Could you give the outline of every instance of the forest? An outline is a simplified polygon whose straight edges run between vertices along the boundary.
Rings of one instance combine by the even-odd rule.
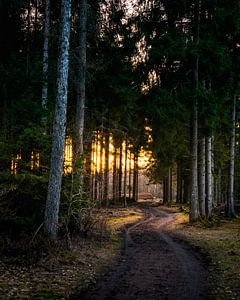
[[[233,0],[0,0],[0,254],[0,299],[230,299],[240,299],[240,177],[239,120],[238,115],[240,104],[240,0]]]

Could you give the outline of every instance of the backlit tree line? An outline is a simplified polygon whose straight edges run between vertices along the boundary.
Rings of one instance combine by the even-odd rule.
[[[142,0],[131,1],[91,0],[36,0],[4,1],[0,2],[1,35],[0,62],[0,97],[1,119],[0,148],[1,186],[0,199],[3,218],[11,218],[9,211],[22,211],[21,207],[32,207],[27,215],[20,215],[31,220],[35,225],[43,222],[44,233],[55,239],[64,215],[64,209],[73,205],[88,206],[100,206],[119,202],[126,206],[130,198],[136,201],[138,197],[138,182],[139,154],[142,150],[152,155],[144,169],[152,182],[162,184],[164,203],[170,204],[176,192],[176,203],[189,204],[191,222],[201,218],[211,218],[216,207],[226,207],[227,216],[233,216],[239,193],[238,132],[239,74],[238,76],[240,19],[238,14],[240,1],[182,0],[178,1]],[[40,195],[36,196],[37,188],[41,190]],[[177,182],[175,190],[173,181]]]

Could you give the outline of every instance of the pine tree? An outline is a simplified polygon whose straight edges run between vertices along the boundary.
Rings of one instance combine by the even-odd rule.
[[[57,234],[59,210],[62,178],[63,166],[63,157],[65,141],[66,123],[67,96],[68,82],[69,52],[70,27],[71,15],[71,0],[62,0],[61,5],[61,21],[59,41],[58,73],[57,78],[57,91],[54,123],[53,130],[53,138],[51,160],[51,166],[48,186],[48,190],[44,220],[44,232],[52,239],[56,239]]]
[[[230,152],[229,167],[228,186],[227,205],[227,213],[229,217],[231,217],[235,214],[234,205],[234,184],[235,164],[235,153],[236,133],[236,100],[237,96],[235,94],[233,98],[232,111],[232,129],[230,141]]]
[[[43,55],[43,77],[42,96],[42,101],[41,99],[42,105],[43,113],[46,113],[46,108],[48,96],[48,77],[49,61],[48,63],[49,57],[49,48],[50,28],[50,0],[45,0],[45,12],[44,17],[45,15],[44,30],[44,36]],[[45,116],[44,116],[43,120],[43,124],[46,123]]]

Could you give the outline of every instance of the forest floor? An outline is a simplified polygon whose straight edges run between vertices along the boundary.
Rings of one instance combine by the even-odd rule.
[[[101,221],[96,235],[91,237],[73,239],[71,252],[56,245],[51,249],[50,254],[41,256],[36,262],[27,263],[27,257],[14,257],[10,255],[0,257],[0,299],[127,299],[240,299],[240,220],[217,219],[209,223],[188,224],[188,214],[179,211],[179,205],[171,208],[157,207],[145,203],[127,208],[118,207],[105,209],[98,212]]]

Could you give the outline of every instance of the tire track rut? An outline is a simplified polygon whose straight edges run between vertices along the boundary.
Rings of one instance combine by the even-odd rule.
[[[174,221],[174,215],[153,207],[145,207],[146,219],[137,223],[126,230],[125,237],[125,248],[122,254],[110,268],[108,272],[99,278],[98,282],[90,287],[86,290],[81,291],[80,295],[70,299],[99,299],[124,299],[128,300],[137,299],[143,300],[158,299],[167,299],[192,300],[211,299],[208,295],[207,272],[203,264],[196,253],[190,248],[186,246],[182,243],[174,240],[166,229],[168,224]]]

